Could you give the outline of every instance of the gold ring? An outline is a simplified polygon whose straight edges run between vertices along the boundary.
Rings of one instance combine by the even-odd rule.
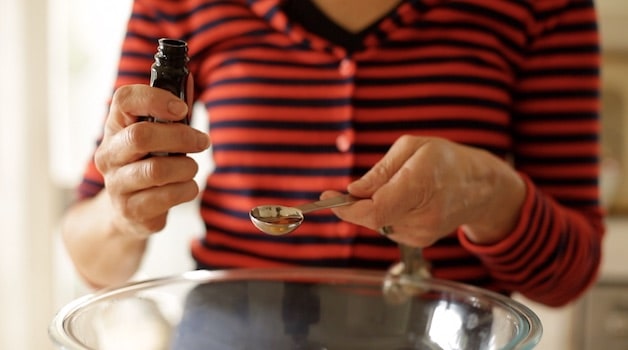
[[[381,227],[380,227],[378,231],[381,235],[386,236],[390,235],[394,233],[393,227],[390,225],[386,225]]]

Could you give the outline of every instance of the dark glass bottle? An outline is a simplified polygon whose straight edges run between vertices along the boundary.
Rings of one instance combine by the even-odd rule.
[[[150,86],[161,88],[170,92],[184,101],[188,102],[187,82],[188,82],[189,71],[187,65],[189,58],[187,54],[188,48],[186,41],[174,39],[163,38],[158,40],[158,49],[154,56],[155,60],[151,67]],[[164,123],[168,123],[171,121],[162,120],[150,116],[138,118],[138,121],[144,121]],[[150,156],[183,155],[178,153],[152,152]],[[189,111],[187,116],[178,122],[188,125],[190,124],[191,111]]]
[[[157,87],[169,91],[178,97],[187,102],[188,98],[187,93],[187,84],[189,72],[187,65],[189,58],[187,54],[188,48],[186,41],[175,39],[163,38],[158,40],[158,49],[154,56],[155,60],[151,67],[150,86]],[[180,122],[190,125],[190,112],[188,116],[180,121]],[[146,117],[141,119],[156,122],[163,122],[153,117]]]

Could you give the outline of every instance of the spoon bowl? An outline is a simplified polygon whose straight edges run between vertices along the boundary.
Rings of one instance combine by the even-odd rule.
[[[261,231],[267,234],[272,235],[279,236],[291,233],[301,225],[304,219],[304,214],[312,211],[326,209],[350,204],[358,200],[358,199],[350,195],[343,195],[323,200],[304,204],[294,207],[273,204],[271,205],[264,205],[253,208],[249,213],[250,218],[253,224]]]
[[[249,214],[252,222],[258,229],[267,234],[280,236],[290,233],[300,226],[304,219],[304,216],[302,211],[296,208],[277,205],[263,205],[252,209]]]

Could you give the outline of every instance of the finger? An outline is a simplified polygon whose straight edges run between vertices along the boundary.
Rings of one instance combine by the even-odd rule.
[[[416,169],[416,165],[422,156],[421,152],[416,152],[409,157],[405,161],[392,177],[384,184],[376,190],[372,197],[375,216],[378,225],[386,225],[399,224],[407,218],[412,218],[419,214],[420,209],[429,201],[431,184],[423,178],[422,169]],[[429,165],[425,164],[428,170]]]
[[[146,235],[152,234],[160,231],[164,229],[166,225],[167,221],[167,213],[162,214],[156,217],[140,223],[146,232]]]
[[[414,220],[428,201],[432,193],[432,170],[423,148],[424,143],[410,144],[406,139],[397,144],[399,148],[393,147],[387,155],[392,155],[398,165],[394,166],[395,172],[387,177],[387,181],[374,190],[369,200],[360,201],[349,207],[338,208],[333,211],[342,219],[351,222],[376,230],[387,225],[407,224],[408,220]],[[351,193],[357,196],[355,192]]]
[[[382,236],[399,243],[415,247],[424,247],[432,245],[437,241],[438,237],[428,231],[422,230],[413,225],[396,224],[394,225],[386,225],[381,227],[376,231]]]
[[[195,153],[200,152],[208,148],[210,144],[209,138],[207,134],[182,123],[173,123],[169,124],[144,122],[133,124],[104,140],[96,153],[96,164],[103,173],[107,169],[119,167],[143,158],[150,153],[156,152],[179,153]]]
[[[329,199],[335,197],[345,194],[343,193],[338,191],[330,190],[329,190],[322,192],[319,198],[321,200]]]
[[[384,216],[376,213],[378,209],[372,199],[364,199],[356,202],[349,206],[333,208],[331,210],[341,219],[370,229],[396,242],[419,247],[425,247],[433,244],[437,238],[430,229],[429,225],[417,225],[416,220],[408,220],[400,217],[396,220],[392,220],[393,224],[379,224],[382,222],[390,222],[377,219]]]
[[[439,141],[425,143],[413,153],[389,182],[380,187],[373,196],[374,205],[380,225],[393,225],[396,232],[405,233],[411,235],[407,239],[414,241],[414,245],[428,246],[436,239],[452,232],[460,225],[460,221],[454,208],[459,207],[460,195],[447,195],[446,192],[455,191],[456,183],[447,182],[444,173],[457,172],[456,168],[451,167],[444,171],[441,164],[445,158],[451,160],[455,157],[448,148],[444,147]],[[398,230],[397,226],[409,228],[405,230]]]
[[[368,214],[372,212],[372,204],[368,204],[370,200],[362,200],[347,207],[343,207],[333,208],[332,210],[340,218],[348,222],[368,228],[393,241],[415,247],[426,247],[434,244],[440,236],[436,234],[427,226],[417,225],[415,221],[409,222],[406,220],[402,220],[392,225],[386,225],[378,226],[373,215]]]
[[[365,198],[370,197],[382,186],[389,181],[392,177],[421,144],[425,142],[424,138],[405,136],[401,136],[391,147],[384,157],[379,161],[363,176],[359,179],[348,185],[348,192],[355,196]]]
[[[198,193],[198,185],[193,181],[186,181],[188,182],[170,184],[163,186],[151,188],[136,192],[126,197],[118,197],[118,200],[114,202],[119,211],[124,218],[130,222],[139,223],[146,223],[166,213],[173,207],[179,204],[193,200]]]
[[[152,218],[148,219],[140,222],[141,221],[132,222],[124,218],[123,217],[122,224],[118,227],[123,227],[122,232],[131,232],[135,236],[141,238],[149,238],[150,235],[160,231],[166,226],[168,214],[167,212]],[[130,226],[130,229],[126,228]]]
[[[137,121],[139,117],[149,116],[164,120],[173,121],[181,120],[187,116],[188,110],[188,105],[183,101],[168,91],[162,89],[140,84],[123,86],[115,91],[112,101],[110,111],[110,116],[107,121],[107,128],[115,132]]]
[[[107,185],[113,193],[121,194],[134,192],[153,187],[161,187],[169,184],[186,182],[192,180],[198,171],[198,164],[192,158],[183,156],[178,156],[174,157],[155,157],[149,158],[123,166],[116,170],[113,175],[107,178]]]

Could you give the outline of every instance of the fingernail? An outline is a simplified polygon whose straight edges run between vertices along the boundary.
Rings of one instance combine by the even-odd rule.
[[[324,200],[328,198],[331,198],[333,195],[330,193],[326,191],[322,193],[321,194],[319,197],[320,200]]]
[[[359,179],[358,179],[349,184],[350,187],[354,188],[365,189],[368,187],[368,183],[362,178],[361,178]]]
[[[360,196],[368,197],[368,196],[372,195],[373,191],[373,189],[372,182],[367,180],[363,178],[359,178],[361,179],[356,180],[348,185],[347,190],[351,193]]]
[[[172,100],[168,102],[168,109],[171,114],[178,116],[182,116],[186,114],[188,109],[186,103],[181,100],[175,99]]]
[[[198,135],[197,133],[197,146],[201,149],[206,149],[209,145],[209,139],[208,135],[203,133],[199,133]]]

